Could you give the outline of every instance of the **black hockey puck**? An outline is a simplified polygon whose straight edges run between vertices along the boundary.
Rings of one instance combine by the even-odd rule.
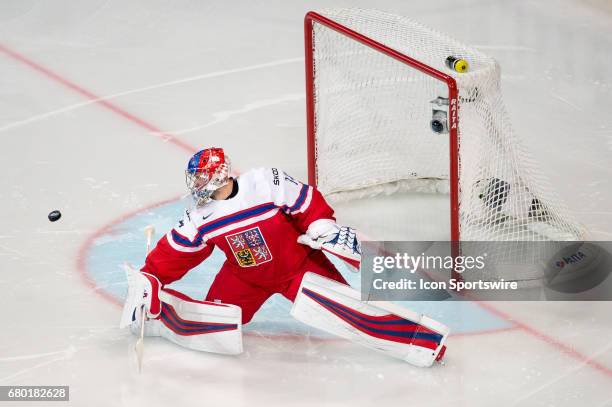
[[[48,214],[48,217],[49,221],[54,222],[60,219],[61,217],[62,216],[60,211],[58,210],[54,210]]]

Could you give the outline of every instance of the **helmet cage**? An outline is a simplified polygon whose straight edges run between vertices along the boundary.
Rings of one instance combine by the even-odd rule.
[[[195,202],[196,206],[202,206],[210,201],[214,192],[228,183],[231,165],[228,156],[221,156],[222,163],[212,162],[207,162],[203,167],[189,168],[185,171],[186,179],[186,184]]]

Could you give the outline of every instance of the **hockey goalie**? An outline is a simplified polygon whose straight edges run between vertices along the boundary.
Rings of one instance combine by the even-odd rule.
[[[128,269],[129,292],[121,325],[144,330],[144,335],[162,336],[186,348],[219,353],[237,354],[242,352],[242,325],[247,324],[262,305],[272,294],[279,293],[294,303],[291,313],[295,318],[305,323],[418,366],[430,366],[444,355],[448,328],[432,319],[393,304],[361,302],[359,293],[348,285],[340,273],[325,254],[339,257],[358,271],[361,258],[360,245],[354,229],[336,224],[334,212],[317,189],[298,181],[280,170],[273,168],[252,169],[236,177],[230,176],[230,161],[221,148],[209,148],[198,152],[189,160],[186,172],[186,182],[194,201],[193,207],[186,210],[176,226],[160,239],[140,270]],[[195,300],[165,286],[179,279],[210,256],[215,246],[227,256],[203,301]]]

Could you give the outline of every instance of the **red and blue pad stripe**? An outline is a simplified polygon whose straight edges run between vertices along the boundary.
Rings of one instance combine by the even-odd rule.
[[[380,316],[375,316],[364,314],[306,288],[302,288],[302,293],[316,302],[333,314],[358,330],[372,337],[399,343],[415,345],[433,350],[437,349],[443,339],[442,335],[424,326],[393,314],[389,314]]]
[[[210,322],[188,321],[179,317],[175,309],[170,304],[162,303],[161,320],[165,326],[177,334],[183,336],[199,335],[204,334],[228,331],[238,329],[237,324],[214,323]]]

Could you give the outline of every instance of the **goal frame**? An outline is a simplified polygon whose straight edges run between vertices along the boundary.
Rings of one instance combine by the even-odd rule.
[[[318,13],[310,11],[304,17],[306,93],[308,180],[310,185],[317,186],[316,155],[316,148],[315,85],[314,79],[315,71],[314,56],[313,27],[315,23],[320,24],[389,57],[394,59],[433,78],[445,83],[448,89],[449,109],[448,122],[449,132],[449,175],[450,215],[450,240],[457,242],[460,238],[459,211],[459,148],[458,89],[456,81],[453,77],[415,59],[355,31]]]

